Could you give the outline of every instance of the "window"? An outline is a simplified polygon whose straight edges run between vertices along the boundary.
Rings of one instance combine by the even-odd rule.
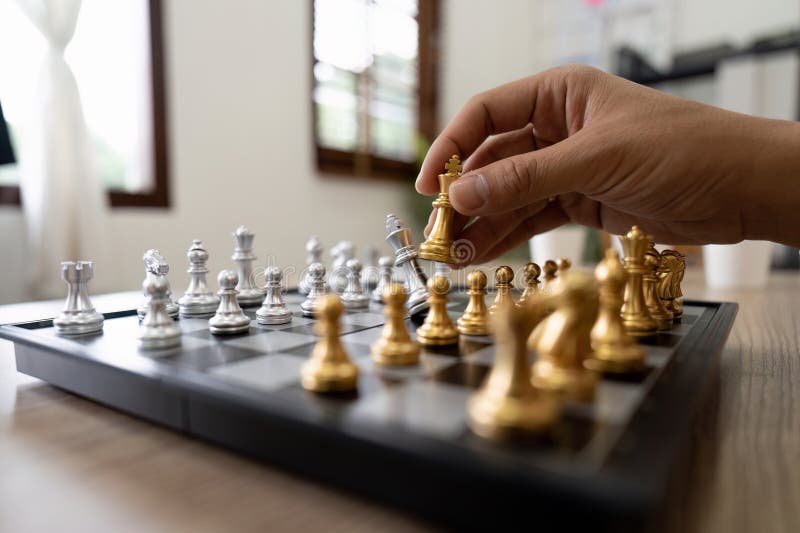
[[[407,178],[415,173],[420,152],[435,134],[435,66],[437,35],[437,0],[313,0],[313,91],[314,131],[318,168],[324,172]]]
[[[89,132],[96,168],[108,188],[111,206],[142,206],[167,207],[168,201],[161,10],[161,0],[83,0],[75,34],[65,52],[65,57],[75,75]],[[0,98],[18,159],[25,142],[25,118],[34,104],[39,70],[46,42],[15,3],[0,1],[0,92]],[[19,173],[16,165],[0,166],[0,203],[19,203]]]

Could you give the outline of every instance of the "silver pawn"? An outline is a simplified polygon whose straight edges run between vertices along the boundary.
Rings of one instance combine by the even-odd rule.
[[[321,263],[322,259],[323,247],[317,236],[311,236],[307,242],[305,248],[307,253],[306,264],[307,268],[314,263]],[[307,295],[310,289],[310,276],[307,269],[305,273],[298,285],[298,291],[300,294]]]
[[[395,252],[396,256],[395,267],[402,267],[405,278],[405,287],[409,296],[406,305],[412,315],[416,314],[428,308],[428,292],[426,287],[427,277],[417,263],[418,251],[411,241],[411,233],[409,228],[405,226],[401,220],[393,214],[389,214],[386,219],[387,241]]]
[[[178,318],[179,314],[179,307],[177,303],[172,300],[171,288],[167,277],[166,276],[169,272],[169,265],[166,260],[157,249],[151,249],[144,252],[143,259],[146,275],[143,284],[149,280],[156,277],[163,278],[167,284],[167,297],[166,310],[170,317],[174,318]],[[139,318],[143,319],[148,309],[149,297],[146,292],[144,298],[137,311]]]
[[[243,312],[237,300],[237,291],[236,287],[239,281],[238,276],[234,271],[228,270],[224,270],[219,273],[217,280],[220,287],[218,294],[220,298],[220,303],[215,315],[209,319],[209,329],[212,334],[233,334],[247,331],[250,326],[250,320]]]
[[[315,316],[318,297],[324,296],[327,292],[325,277],[326,270],[323,264],[319,263],[313,263],[308,269],[310,280],[310,289],[306,299],[300,306],[304,316],[311,317]]]
[[[347,275],[348,271],[346,266],[347,262],[355,257],[355,245],[349,241],[341,241],[331,249],[331,253],[333,260],[328,282],[329,287],[338,294],[342,294],[347,285]]]
[[[64,310],[52,321],[57,334],[66,335],[78,335],[94,333],[102,331],[104,320],[103,315],[96,311],[90,301],[88,294],[88,283],[93,277],[93,263],[89,261],[79,261],[75,262],[61,262],[60,277],[68,285],[68,290]]]
[[[180,315],[190,317],[207,316],[214,313],[219,304],[219,299],[207,285],[206,275],[209,271],[206,265],[209,257],[208,253],[204,247],[202,241],[194,239],[187,254],[190,264],[188,271],[190,278],[189,285],[185,293],[178,301]]]
[[[379,262],[380,276],[378,284],[371,294],[372,300],[379,303],[383,303],[383,291],[392,283],[394,262],[393,258],[387,256],[383,256],[377,261]]]
[[[169,285],[165,277],[153,277],[143,281],[143,292],[148,295],[148,309],[139,327],[138,340],[140,349],[149,350],[165,349],[176,347],[181,344],[181,332],[179,327],[169,315],[166,308],[168,300],[168,293]]]
[[[369,303],[369,296],[363,288],[361,282],[361,277],[362,265],[360,261],[356,259],[351,259],[347,261],[346,266],[348,271],[347,276],[347,286],[341,296],[342,303],[346,309],[360,309],[368,307]]]
[[[240,305],[246,307],[250,307],[260,305],[263,299],[263,292],[258,288],[253,285],[252,278],[253,263],[257,258],[253,253],[252,249],[254,234],[247,229],[243,224],[237,228],[233,234],[237,243],[231,259],[237,263],[238,281],[236,288],[238,292],[237,296],[237,300]]]
[[[281,289],[282,271],[277,267],[268,267],[265,273],[266,283],[266,296],[262,305],[256,313],[256,319],[259,324],[267,325],[282,324],[289,323],[292,319],[292,314],[287,308],[282,298]]]

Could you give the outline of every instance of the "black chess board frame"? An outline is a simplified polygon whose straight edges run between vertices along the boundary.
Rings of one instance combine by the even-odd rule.
[[[719,355],[739,308],[733,303],[686,301],[685,307],[697,311],[666,363],[600,461],[593,462],[577,455],[541,454],[559,444],[551,442],[522,446],[491,443],[474,437],[465,428],[457,443],[383,425],[370,424],[345,414],[358,397],[320,398],[299,388],[290,394],[273,394],[216,378],[202,369],[168,364],[142,357],[124,357],[111,353],[90,353],[73,339],[34,334],[52,326],[52,319],[0,326],[0,337],[14,342],[17,370],[100,403],[251,456],[315,480],[319,480],[401,508],[444,524],[469,529],[485,529],[511,521],[528,526],[554,524],[565,527],[588,526],[594,530],[639,528],[651,522],[661,508],[677,462],[688,443],[690,425],[715,374]],[[109,322],[131,320],[135,310],[106,314],[105,335],[114,339]],[[355,331],[382,327],[375,324]]]

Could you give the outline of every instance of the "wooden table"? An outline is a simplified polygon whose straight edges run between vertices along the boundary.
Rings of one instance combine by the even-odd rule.
[[[282,531],[286,530],[375,531],[425,531],[433,528],[420,520],[351,495],[322,486],[92,403],[16,372],[11,344],[0,340],[0,531]],[[800,273],[774,275],[766,290],[725,292],[705,289],[700,276],[690,272],[683,288],[688,298],[739,301],[740,312],[720,362],[719,384],[695,425],[688,477],[677,487],[679,496],[669,507],[668,530],[699,532],[800,532]],[[58,308],[58,303],[0,307],[0,321],[40,318]],[[101,311],[107,300],[97,299],[95,303]]]

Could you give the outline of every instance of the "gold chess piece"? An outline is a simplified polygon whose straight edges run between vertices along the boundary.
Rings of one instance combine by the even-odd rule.
[[[674,321],[679,322],[682,316],[682,307],[681,303],[682,293],[680,285],[684,275],[686,263],[684,255],[674,250],[664,250],[661,254],[661,263],[657,273],[658,279],[656,291],[666,310],[672,312]]]
[[[541,269],[538,264],[529,261],[524,268],[523,275],[525,286],[523,293],[517,303],[518,306],[523,306],[532,298],[539,293],[539,288],[540,282],[538,278],[541,274]]]
[[[507,302],[514,303],[511,291],[514,274],[514,270],[507,266],[501,266],[495,270],[495,285],[496,295],[492,305],[489,309],[489,313],[493,314],[499,307]]]
[[[389,283],[382,293],[382,298],[385,305],[384,312],[386,319],[380,338],[371,345],[372,358],[375,363],[383,365],[413,365],[419,362],[420,345],[410,337],[404,322],[405,312],[405,303],[408,297],[403,284],[395,283]]]
[[[554,291],[556,279],[556,275],[558,268],[556,262],[552,260],[546,260],[542,267],[544,272],[542,286],[542,293],[547,294],[552,294]]]
[[[644,258],[644,264],[647,270],[643,277],[643,292],[647,309],[652,319],[656,321],[659,330],[669,330],[673,323],[673,316],[672,312],[666,310],[657,294],[656,288],[658,279],[657,272],[662,261],[660,253],[656,249],[654,243],[650,242]]]
[[[635,337],[646,337],[656,335],[658,328],[658,324],[649,314],[644,297],[643,286],[643,275],[649,271],[644,263],[645,255],[650,238],[637,226],[633,226],[628,233],[620,238],[624,253],[624,267],[628,274],[628,278],[625,287],[623,305],[621,311],[621,317],[625,328],[629,334]]]
[[[566,258],[558,258],[556,261],[557,270],[555,282],[556,286],[559,287],[562,280],[569,276],[569,270],[572,265],[570,260]]]
[[[452,321],[447,311],[447,297],[450,287],[450,282],[445,276],[433,276],[427,280],[427,287],[429,294],[429,311],[423,323],[417,330],[417,337],[420,344],[433,347],[453,345],[458,342],[459,331],[453,326]]]
[[[457,259],[453,254],[453,235],[454,229],[452,224],[454,211],[449,199],[449,187],[460,175],[462,168],[458,155],[453,155],[445,165],[446,172],[438,176],[440,190],[432,205],[435,210],[435,219],[430,233],[426,241],[419,246],[419,257],[432,261],[446,263],[456,263]]]
[[[561,291],[552,297],[556,299],[555,311],[539,323],[528,338],[528,348],[537,351],[538,358],[533,367],[532,383],[538,389],[552,392],[571,401],[588,402],[594,398],[597,374],[584,367],[584,361],[592,355],[590,333],[598,314],[598,293],[595,281],[583,273],[572,273],[562,281]]]
[[[497,440],[508,440],[538,436],[550,429],[559,416],[560,405],[556,398],[536,390],[532,385],[526,340],[533,327],[546,312],[539,302],[531,301],[523,307],[515,307],[506,301],[501,304],[491,319],[492,327],[495,332],[495,360],[490,372],[480,389],[468,399],[468,424],[472,431],[481,437]]]
[[[605,257],[595,268],[595,278],[599,285],[599,301],[600,309],[598,317],[590,333],[590,337],[593,355],[584,361],[584,366],[597,372],[615,374],[637,373],[644,369],[645,353],[625,330],[620,314],[623,301],[623,292],[628,276],[615,249],[608,248]]]
[[[301,383],[304,388],[313,392],[326,393],[351,391],[357,389],[358,371],[357,366],[351,362],[340,341],[340,334],[339,320],[343,312],[344,307],[338,295],[328,294],[319,298],[316,307],[316,314],[318,321],[315,330],[320,337],[313,349],[309,360],[305,362],[301,368]]]
[[[460,333],[466,335],[489,335],[489,313],[485,303],[487,277],[485,273],[479,270],[473,270],[467,277],[468,294],[469,298],[468,304],[463,314],[457,321],[457,328]]]

